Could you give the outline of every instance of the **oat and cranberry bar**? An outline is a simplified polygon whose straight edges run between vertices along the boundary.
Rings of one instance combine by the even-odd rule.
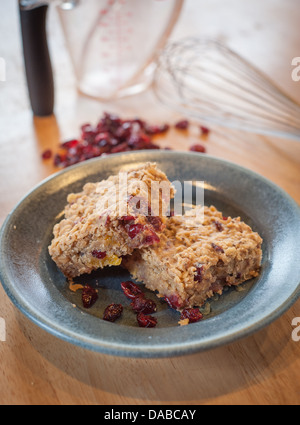
[[[159,242],[161,232],[164,228],[170,200],[174,195],[174,189],[164,173],[158,169],[155,163],[146,163],[132,170],[120,173],[98,183],[87,183],[83,188],[82,192],[69,195],[67,199],[68,203],[64,210],[64,217],[53,229],[54,237],[49,248],[50,255],[65,276],[71,278],[84,274],[105,266],[119,265],[124,255],[132,254],[133,249],[147,247]]]
[[[189,212],[184,216],[170,218],[162,235],[160,244],[135,251],[133,255],[126,257],[123,261],[125,266],[136,280],[144,283],[148,289],[158,292],[158,297],[164,297],[173,308],[180,310],[184,308],[200,306],[215,293],[221,294],[225,286],[238,285],[247,280],[257,276],[261,265],[262,253],[261,247],[262,241],[261,237],[239,218],[224,217],[214,206],[195,209],[199,213],[195,216],[195,212]]]

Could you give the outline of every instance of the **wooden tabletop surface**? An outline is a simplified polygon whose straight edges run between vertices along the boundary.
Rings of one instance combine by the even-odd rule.
[[[15,308],[0,285],[0,318],[6,322],[6,341],[0,341],[0,404],[244,404],[300,404],[300,343],[292,339],[292,319],[300,316],[300,299],[285,314],[266,328],[249,337],[211,351],[167,359],[142,359],[120,358],[90,352],[57,339],[30,322]],[[59,142],[78,135],[80,124],[87,122],[95,123],[105,110],[128,117],[139,116],[153,123],[174,122],[181,117],[157,103],[151,90],[137,96],[105,104],[80,96],[75,89],[73,72],[67,54],[55,10],[51,9],[48,28],[56,82],[56,98],[55,115],[47,118],[33,118],[28,101],[24,76],[16,1],[0,3],[1,38],[0,55],[6,61],[6,82],[0,82],[0,225],[14,206],[32,187],[57,170],[50,161],[42,161],[41,152],[46,148],[56,149]],[[299,22],[300,10],[297,0],[242,1],[238,0],[187,0],[184,9],[172,36],[174,40],[189,35],[209,35],[227,43],[265,72],[296,100],[300,103],[300,83],[291,80],[292,58],[300,56]],[[213,127],[209,138],[203,141],[209,154],[232,161],[256,171],[276,183],[300,203],[300,143],[281,139]],[[174,130],[158,140],[161,145],[186,150],[200,138],[195,134],[182,135]]]

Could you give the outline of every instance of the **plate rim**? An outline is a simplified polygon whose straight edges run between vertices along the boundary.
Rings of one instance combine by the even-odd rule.
[[[28,307],[27,303],[16,295],[15,289],[9,280],[5,270],[2,266],[4,263],[4,254],[0,250],[0,281],[6,293],[14,305],[28,318],[38,326],[53,335],[72,344],[94,351],[105,354],[126,357],[152,358],[167,357],[190,354],[215,348],[219,346],[227,344],[248,336],[258,331],[267,326],[278,318],[293,305],[296,300],[300,297],[300,280],[294,292],[289,295],[279,307],[270,314],[257,321],[250,326],[248,326],[232,333],[228,333],[213,340],[195,342],[191,341],[173,347],[171,343],[167,346],[153,348],[149,346],[142,348],[144,346],[120,346],[117,342],[115,347],[110,341],[105,347],[102,340],[100,344],[93,338],[84,339],[82,335],[74,339],[74,331],[64,332],[64,328],[60,330],[46,322],[41,316]],[[136,157],[137,155],[147,153],[150,162],[154,162],[162,156],[182,156],[183,154],[188,157],[208,159],[225,164],[253,177],[260,179],[283,197],[288,200],[292,207],[296,209],[300,220],[300,208],[296,201],[283,189],[272,181],[258,173],[245,167],[230,161],[210,155],[182,151],[143,150],[131,152],[120,153],[107,156],[103,158],[94,158],[61,170],[57,171],[41,181],[25,194],[16,204],[5,219],[0,229],[0,248],[4,239],[4,235],[14,214],[27,198],[42,187],[51,181],[58,178],[66,173],[72,173],[72,170],[86,167],[87,163],[96,162],[101,162],[114,157]]]

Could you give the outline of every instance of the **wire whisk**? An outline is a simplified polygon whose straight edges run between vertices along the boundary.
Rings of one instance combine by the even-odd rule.
[[[300,106],[290,98],[265,75],[255,67],[228,48],[214,40],[198,38],[188,38],[177,42],[171,43],[165,48],[160,56],[153,85],[156,96],[166,105],[187,116],[214,124],[262,134],[295,139],[300,141]]]

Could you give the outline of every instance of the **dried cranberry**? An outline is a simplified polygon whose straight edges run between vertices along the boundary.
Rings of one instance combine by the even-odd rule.
[[[92,133],[94,132],[94,128],[90,125],[92,124],[87,123],[82,125],[81,124],[81,129],[82,133]]]
[[[129,137],[127,141],[129,147],[136,149],[140,149],[147,148],[148,145],[151,144],[151,138],[147,135],[143,133],[139,133],[141,134],[134,134]]]
[[[219,232],[223,231],[224,229],[223,225],[219,222],[217,221],[214,222],[214,223],[216,227]]]
[[[125,142],[122,143],[116,146],[111,149],[111,153],[118,153],[125,152],[129,150],[128,144]]]
[[[200,126],[200,128],[202,135],[207,135],[211,132],[210,131],[207,127],[203,126]]]
[[[144,226],[142,224],[138,223],[137,224],[133,224],[129,225],[129,226],[127,230],[128,236],[132,239],[133,239],[140,233],[144,230]]]
[[[133,282],[131,281],[123,281],[125,282],[121,282],[121,287],[126,297],[131,300],[138,296],[143,295],[143,292],[140,287]]]
[[[187,319],[189,320],[189,323],[194,323],[200,321],[203,317],[202,313],[196,308],[185,308],[181,313],[180,319],[182,320]]]
[[[101,132],[96,135],[95,138],[94,142],[102,146],[107,145],[109,140],[110,140],[110,134],[107,132]],[[101,141],[102,142],[105,141],[105,143],[101,145]]]
[[[42,159],[48,159],[52,157],[52,153],[51,149],[49,149],[45,150],[42,154]]]
[[[124,222],[129,221],[133,221],[137,218],[133,216],[123,216],[118,220],[122,221],[126,221]]]
[[[123,310],[123,306],[121,304],[117,304],[113,303],[106,307],[106,308],[104,312],[103,319],[104,320],[111,322],[115,322],[122,314]]]
[[[102,259],[106,257],[106,252],[99,251],[97,250],[93,250],[92,252],[92,256],[98,259]]]
[[[156,304],[153,300],[145,298],[143,294],[136,296],[131,303],[131,305],[132,309],[136,312],[141,312],[145,314],[150,314],[156,312],[157,309]]]
[[[83,305],[85,308],[89,308],[97,301],[98,297],[97,291],[94,288],[87,284],[88,285],[85,285],[82,291],[82,299]]]
[[[151,144],[151,142],[152,140],[150,136],[142,132],[140,134],[140,141],[144,143],[144,145]]]
[[[224,253],[224,252],[223,248],[218,245],[217,245],[214,243],[211,244],[213,248],[216,252]]]
[[[155,232],[151,232],[151,234],[146,235],[144,242],[147,245],[154,245],[152,244],[158,243],[160,242],[160,238],[158,236]]]
[[[62,144],[61,146],[67,149],[71,149],[77,147],[80,142],[76,139],[72,139],[72,140],[67,141],[63,143]]]
[[[102,139],[102,140],[98,142],[98,147],[100,150],[102,155],[104,153],[109,153],[111,148],[111,141],[106,139]]]
[[[115,137],[116,137],[121,140],[127,139],[131,134],[132,128],[132,124],[129,122],[125,121],[119,126],[115,132]]]
[[[54,158],[54,165],[57,166],[65,166],[66,159],[66,155],[62,154],[56,154]]]
[[[143,119],[137,118],[133,118],[135,119],[131,120],[132,123],[137,124],[138,124],[141,129],[144,129],[146,125],[145,121],[141,120]]]
[[[145,314],[141,312],[137,314],[137,321],[139,326],[145,328],[152,328],[156,326],[157,324],[157,320],[155,317],[148,315]]]
[[[170,127],[168,124],[165,124],[161,125],[147,125],[145,128],[146,132],[151,135],[159,134],[164,133],[168,131]]]
[[[157,231],[161,230],[162,222],[161,218],[156,216],[149,216],[148,215],[147,220],[153,227],[156,231]]]
[[[189,121],[187,120],[182,120],[178,122],[175,125],[175,127],[176,129],[185,130],[189,127]]]
[[[160,149],[160,145],[159,147],[158,145],[153,143],[151,143],[147,144],[144,148],[145,149],[151,149],[155,150]]]
[[[193,152],[204,153],[206,152],[206,148],[203,145],[199,144],[194,144],[196,145],[192,145],[189,150]]]
[[[89,143],[94,141],[96,134],[97,134],[96,129],[89,124],[85,124],[81,126],[81,138]]]
[[[182,304],[178,296],[176,295],[171,295],[169,296],[164,298],[165,300],[171,308],[176,309],[180,308]]]
[[[202,283],[203,275],[203,266],[200,266],[196,268],[196,274],[194,276],[194,281],[196,281],[200,283],[201,281]]]
[[[104,115],[103,120],[104,124],[109,131],[114,132],[122,123],[122,121],[118,115],[109,113],[104,113]]]
[[[68,155],[67,157],[64,165],[67,166],[73,165],[79,162],[80,161],[80,157],[76,155],[72,156],[70,156]]]
[[[131,134],[127,140],[127,142],[128,146],[132,147],[136,147],[134,146],[138,145],[140,139],[138,134],[132,134],[132,136]]]
[[[109,141],[109,142],[111,146],[111,147],[116,146],[120,143],[117,138],[112,137]]]
[[[87,146],[83,146],[81,150],[82,153],[85,154],[93,154],[94,150],[94,149],[93,145],[85,145]]]

